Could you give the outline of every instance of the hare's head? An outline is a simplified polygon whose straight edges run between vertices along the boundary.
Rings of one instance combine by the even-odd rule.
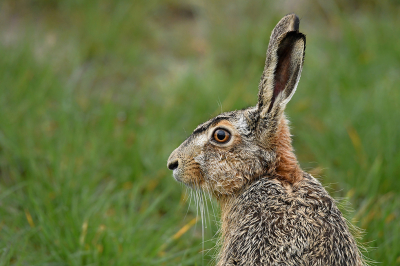
[[[173,171],[173,175],[175,179],[191,187],[198,187],[220,195],[235,193],[239,189],[249,182],[272,172],[276,171],[278,161],[284,160],[278,151],[286,145],[289,150],[287,154],[291,157],[290,134],[281,128],[286,126],[283,111],[294,93],[301,74],[305,50],[305,36],[299,32],[299,20],[296,15],[290,14],[281,19],[272,32],[268,48],[266,62],[259,86],[258,101],[257,106],[241,110],[224,113],[198,126],[194,131],[177,149],[173,151],[168,160],[168,168]],[[281,140],[289,138],[289,144]]]

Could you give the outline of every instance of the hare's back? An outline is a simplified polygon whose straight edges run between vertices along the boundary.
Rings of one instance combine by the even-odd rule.
[[[226,217],[228,227],[224,231],[227,245],[222,247],[220,265],[362,265],[360,254],[354,252],[356,244],[347,226],[346,221],[330,196],[318,181],[309,174],[304,173],[304,179],[292,186],[285,186],[278,180],[270,177],[263,178],[253,183],[235,200],[230,210],[230,215]]]

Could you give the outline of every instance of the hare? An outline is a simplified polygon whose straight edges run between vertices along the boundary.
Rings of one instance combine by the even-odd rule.
[[[366,265],[344,217],[320,182],[306,172],[302,171],[293,152],[287,119],[284,114],[284,109],[296,90],[300,77],[304,59],[306,38],[299,30],[299,18],[294,14],[289,14],[281,19],[272,32],[268,48],[265,66],[259,85],[258,102],[256,106],[241,110],[223,113],[197,127],[189,137],[170,155],[167,165],[176,180],[192,188],[210,191],[216,198],[221,206],[222,234],[221,247],[217,260],[217,265]]]

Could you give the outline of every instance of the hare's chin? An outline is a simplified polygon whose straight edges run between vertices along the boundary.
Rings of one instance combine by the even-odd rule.
[[[182,180],[180,176],[180,172],[179,174],[178,169],[174,169],[176,170],[173,170],[173,176],[176,181],[181,182],[182,182]]]

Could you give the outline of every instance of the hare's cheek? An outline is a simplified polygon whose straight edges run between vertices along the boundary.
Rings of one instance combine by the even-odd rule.
[[[226,161],[213,161],[208,168],[210,179],[221,183],[230,182],[235,178],[234,169],[232,169],[231,164]]]
[[[214,166],[212,173],[209,175],[211,176],[210,180],[214,182],[215,190],[216,190],[223,194],[231,194],[238,190],[244,185],[245,181],[242,175],[238,174],[238,172],[233,167],[232,162],[223,162],[218,164]]]
[[[196,163],[194,162],[185,169],[185,178],[184,182],[187,183],[192,184],[196,186],[201,186],[204,180],[200,166]]]
[[[174,170],[174,178],[178,181],[182,182],[187,185],[191,187],[200,187],[204,183],[204,179],[202,171],[200,166],[196,161],[192,159],[192,160],[185,161],[182,163],[182,167],[180,169]]]

